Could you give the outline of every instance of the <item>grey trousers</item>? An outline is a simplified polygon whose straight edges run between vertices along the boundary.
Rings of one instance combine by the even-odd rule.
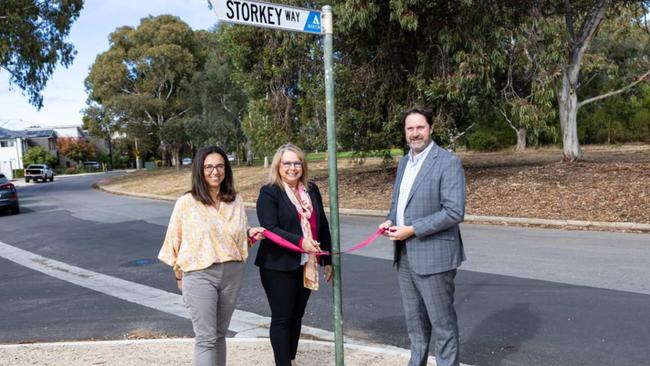
[[[195,335],[194,366],[226,366],[226,335],[231,318],[235,308],[237,298],[240,288],[244,266],[244,262],[226,262],[214,264],[206,269],[186,272],[183,277],[183,299],[189,310]]]
[[[429,345],[432,335],[434,335],[436,364],[440,366],[456,366],[460,364],[459,355],[459,336],[456,313],[454,307],[454,296],[455,288],[454,281],[456,270],[429,275],[418,275],[411,270],[407,255],[402,255],[399,262],[398,280],[400,287],[407,328],[411,344],[411,357],[408,366],[426,366],[427,362]]]

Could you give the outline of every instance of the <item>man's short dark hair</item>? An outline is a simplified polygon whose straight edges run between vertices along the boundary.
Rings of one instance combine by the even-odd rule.
[[[403,113],[401,120],[402,125],[404,125],[407,117],[412,114],[419,114],[423,116],[430,127],[432,126],[433,122],[433,113],[432,109],[430,109],[416,106],[408,109]]]

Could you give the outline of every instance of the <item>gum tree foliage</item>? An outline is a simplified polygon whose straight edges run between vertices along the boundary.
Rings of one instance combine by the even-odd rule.
[[[435,1],[413,0],[375,1],[345,0],[338,5],[340,36],[336,46],[342,50],[345,73],[352,79],[349,86],[352,96],[347,95],[342,132],[353,144],[368,148],[387,148],[393,146],[404,146],[402,126],[398,123],[403,110],[414,105],[432,106],[436,114],[434,132],[438,141],[453,147],[461,136],[481,122],[497,102],[504,83],[498,79],[507,65],[509,30],[523,24],[529,3],[522,1]]]
[[[549,71],[549,65],[557,63],[560,44],[556,36],[559,26],[559,22],[540,22],[539,4],[532,4],[526,18],[517,27],[510,27],[501,31],[505,53],[505,64],[497,77],[498,82],[502,87],[497,98],[496,108],[509,126],[515,133],[517,138],[516,151],[524,151],[528,140],[537,141],[537,137],[543,132],[552,133],[554,129],[551,125],[556,115],[555,96],[553,88],[554,77]]]
[[[149,134],[153,134],[158,137],[163,160],[167,166],[173,162],[178,165],[180,161],[180,150],[178,141],[171,141],[170,137],[175,136],[176,126],[165,127],[166,124],[185,117],[192,112],[189,97],[189,90],[192,78],[197,71],[202,69],[205,59],[204,48],[199,45],[196,35],[188,25],[175,16],[163,15],[159,16],[143,18],[137,28],[123,26],[110,34],[110,48],[97,57],[85,82],[90,104],[96,103],[106,108],[116,115],[123,115],[126,124],[142,124]]]
[[[235,83],[231,77],[233,72],[230,60],[223,50],[219,37],[224,28],[222,27],[214,32],[200,32],[201,43],[206,49],[206,60],[204,68],[194,75],[190,91],[194,114],[186,121],[185,130],[191,150],[195,152],[197,148],[209,145],[215,145],[223,147],[227,152],[236,152],[238,156],[245,156],[248,163],[252,162],[252,150],[249,138],[243,131],[242,126],[248,103],[247,98],[241,87]]]
[[[464,134],[493,123],[489,121],[497,112],[518,135],[520,149],[524,149],[526,140],[536,141],[538,135],[553,135],[555,123],[559,118],[565,157],[569,161],[579,158],[579,145],[574,130],[577,108],[623,91],[641,81],[648,52],[639,49],[635,56],[609,60],[615,53],[600,48],[588,49],[602,22],[604,39],[620,42],[626,39],[613,36],[644,19],[646,1],[578,0],[519,1],[497,0],[480,1],[470,0],[445,1],[411,0],[341,0],[328,2],[335,8],[335,68],[338,147],[356,150],[375,150],[404,145],[399,117],[404,109],[413,105],[432,106],[436,113],[434,132],[438,141],[453,147]],[[322,83],[322,49],[317,37],[242,26],[224,26],[224,49],[233,63],[233,80],[244,90],[249,103],[242,127],[259,152],[267,153],[279,141],[292,140],[312,149],[325,142],[324,103]],[[326,2],[308,2],[286,1],[293,5],[319,8]],[[592,94],[583,94],[591,82],[605,88],[609,79],[609,89],[591,89]],[[579,104],[577,94],[584,98]]]
[[[335,17],[335,69],[338,147],[360,151],[383,149],[403,145],[403,133],[398,119],[405,108],[415,104],[435,105],[437,113],[437,133],[447,142],[453,141],[482,116],[484,107],[492,105],[496,92],[494,82],[495,62],[504,62],[504,52],[497,47],[500,38],[485,36],[487,27],[513,20],[497,14],[518,14],[525,6],[516,6],[518,2],[424,1],[411,0],[375,1],[346,0],[333,2]],[[260,153],[269,155],[279,142],[291,140],[308,149],[324,148],[326,131],[323,83],[322,47],[319,37],[243,26],[223,26],[223,46],[233,65],[233,79],[246,93],[249,103],[242,127]],[[327,2],[308,2],[310,8],[319,8]],[[300,1],[286,1],[291,5],[306,6]],[[486,17],[485,14],[494,14],[494,18]]]
[[[10,85],[14,85],[21,89],[28,97],[30,103],[40,109],[43,105],[43,98],[41,92],[45,87],[57,64],[67,67],[71,64],[76,53],[72,44],[66,42],[71,25],[78,17],[83,5],[83,0],[1,0],[0,5],[0,68],[8,72]]]
[[[113,153],[114,147],[113,138],[115,133],[119,133],[121,131],[124,121],[123,116],[115,114],[113,110],[104,107],[96,103],[91,102],[89,106],[83,110],[83,114],[82,121],[84,129],[90,131],[93,135],[103,139],[107,143],[109,150],[107,161],[109,165],[109,170],[113,170]]]

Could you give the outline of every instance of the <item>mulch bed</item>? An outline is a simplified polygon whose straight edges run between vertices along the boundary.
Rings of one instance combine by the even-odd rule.
[[[543,151],[517,155],[461,155],[464,161],[467,186],[466,214],[477,215],[620,222],[650,223],[650,148],[639,151],[626,152],[614,151],[586,151],[585,161],[574,163],[560,162],[557,155]],[[383,169],[376,166],[366,168],[362,167],[343,170],[339,173],[339,207],[388,210],[396,168]],[[321,173],[314,176],[322,192],[327,201],[327,174]]]
[[[556,148],[530,150],[523,153],[504,151],[493,153],[459,153],[465,167],[467,190],[466,213],[475,215],[618,222],[632,222],[650,224],[650,145],[626,145],[622,146],[584,146],[585,160],[577,163],[566,163],[561,161],[561,151]],[[387,167],[381,165],[379,160],[368,159],[363,165],[355,165],[353,160],[340,160],[338,165],[339,191],[339,208],[349,208],[388,210],[395,176],[397,159]],[[140,172],[111,179],[109,186],[125,191],[152,193],[177,197],[189,189],[189,170],[161,169],[154,172]],[[261,167],[235,168],[235,180],[239,192],[247,202],[255,202],[261,186],[267,181],[268,172]],[[326,161],[309,164],[311,177],[319,186],[326,205],[328,205],[328,178]]]

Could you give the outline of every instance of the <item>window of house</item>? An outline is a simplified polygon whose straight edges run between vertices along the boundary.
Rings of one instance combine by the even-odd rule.
[[[4,141],[0,141],[0,147],[13,147],[14,145],[14,141],[10,140],[2,140]]]

